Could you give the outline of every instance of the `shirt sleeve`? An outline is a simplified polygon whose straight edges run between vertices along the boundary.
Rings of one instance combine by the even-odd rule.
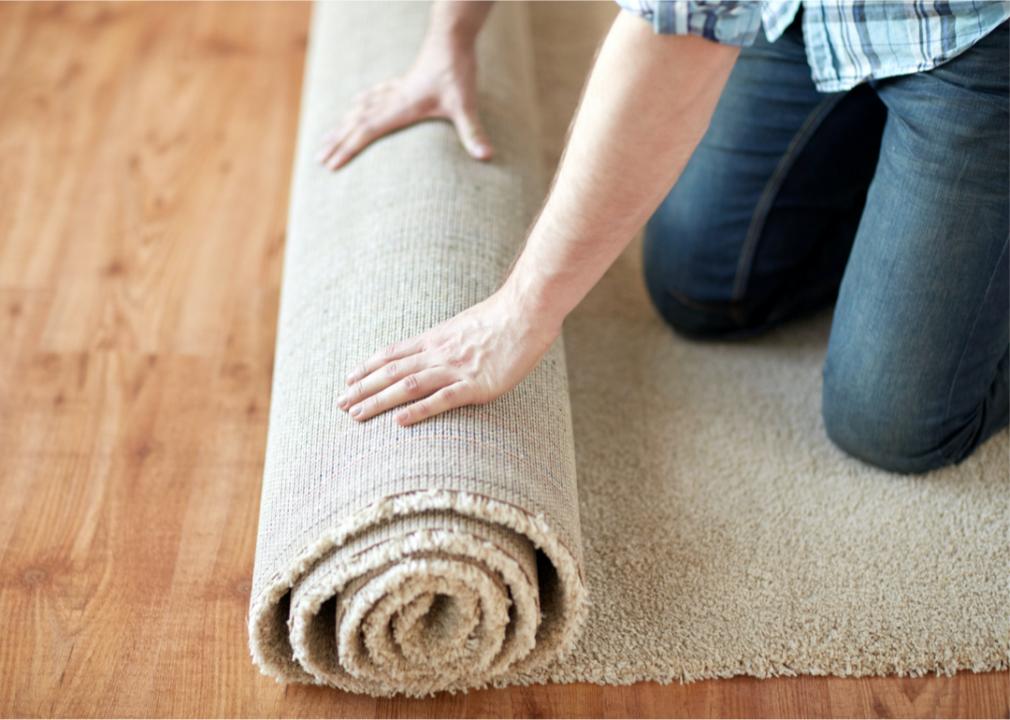
[[[762,3],[751,0],[616,0],[623,11],[642,17],[652,25],[654,32],[661,34],[695,35],[720,43],[741,46],[753,45],[761,26]]]

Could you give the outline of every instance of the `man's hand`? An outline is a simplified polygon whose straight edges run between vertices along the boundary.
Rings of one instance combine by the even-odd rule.
[[[459,406],[489,402],[516,386],[533,368],[560,333],[560,320],[554,322],[525,306],[521,296],[507,285],[489,298],[422,334],[394,345],[374,355],[347,377],[348,390],[338,398],[338,406],[357,420],[362,421],[409,402],[395,417],[401,425],[409,425]]]
[[[488,402],[516,385],[530,371],[559,333],[563,320],[615,260],[676,181],[705,130],[740,49],[695,37],[657,35],[642,19],[621,12],[612,27],[594,65],[549,196],[505,284],[494,296],[427,332],[378,354],[348,377],[349,390],[337,403],[361,420],[410,401],[397,417],[401,424],[409,424],[463,404]]]
[[[424,120],[447,119],[453,123],[467,152],[476,159],[487,160],[493,155],[493,149],[480,123],[477,110],[477,67],[474,43],[480,27],[490,8],[486,3],[439,3],[433,7],[431,23],[422,48],[412,68],[404,76],[383,82],[357,96],[342,121],[325,138],[316,160],[333,171],[342,167],[372,142],[397,130]]]

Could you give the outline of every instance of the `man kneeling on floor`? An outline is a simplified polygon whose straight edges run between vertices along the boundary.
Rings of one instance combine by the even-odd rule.
[[[676,331],[691,338],[743,339],[835,302],[824,375],[822,409],[827,434],[840,448],[870,463],[897,472],[922,472],[961,461],[1010,417],[1010,191],[1008,23],[1010,2],[895,2],[891,0],[790,0],[760,3],[624,0],[594,64],[550,194],[508,278],[493,296],[428,331],[378,352],[350,375],[339,405],[360,421],[397,407],[400,424],[411,424],[460,405],[487,402],[512,388],[531,370],[561,331],[562,322],[644,225],[645,282],[658,312]],[[365,92],[319,153],[319,161],[336,171],[376,138],[424,119],[452,120],[468,153],[484,161],[494,154],[477,115],[475,41],[490,3],[435,3],[427,35],[416,62],[406,74]]]

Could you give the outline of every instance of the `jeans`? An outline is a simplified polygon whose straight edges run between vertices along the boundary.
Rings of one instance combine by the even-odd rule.
[[[1008,26],[1006,22],[969,50],[931,71],[873,81],[845,93],[819,94],[811,83],[799,19],[773,44],[762,38],[742,51],[704,137],[677,183],[645,227],[644,270],[648,291],[658,311],[676,331],[691,338],[744,338],[834,303],[834,314],[823,374],[822,413],[827,434],[843,450],[880,468],[914,474],[959,462],[1007,422],[1010,415],[1010,204],[1008,100]]]

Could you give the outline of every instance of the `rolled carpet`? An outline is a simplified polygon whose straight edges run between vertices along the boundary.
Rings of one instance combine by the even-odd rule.
[[[286,252],[250,628],[254,659],[276,679],[325,682],[356,691],[420,693],[475,685],[542,665],[570,648],[587,611],[569,399],[563,350],[560,340],[515,391],[486,406],[465,408],[404,430],[387,414],[359,424],[336,407],[344,375],[375,349],[422,331],[492,294],[503,278],[545,191],[526,7],[508,4],[494,11],[481,37],[480,62],[495,71],[482,88],[481,108],[497,148],[495,163],[481,164],[468,159],[450,125],[427,123],[377,144],[338,175],[325,171],[311,158],[321,138],[356,90],[402,71],[414,56],[426,26],[427,4],[320,3],[316,8],[304,95]]]
[[[460,409],[405,430],[383,415],[359,426],[334,405],[346,372],[373,350],[432,326],[490,293],[504,274],[540,202],[593,51],[615,10],[613,3],[497,3],[480,38],[481,113],[498,154],[490,164],[470,160],[447,123],[424,123],[384,139],[336,174],[320,169],[311,156],[355,93],[408,68],[427,24],[426,4],[318,3],[311,33],[291,203],[249,628],[253,659],[276,680],[323,683],[374,695],[538,682],[664,682],[729,676],[920,674],[1005,669],[1010,658],[1010,435],[1002,431],[961,464],[923,477],[890,475],[845,456],[827,441],[819,414],[821,371],[830,317],[811,318],[747,343],[691,343],[671,335],[647,302],[636,245],[629,249],[565,323],[564,339],[515,391],[486,406]]]

